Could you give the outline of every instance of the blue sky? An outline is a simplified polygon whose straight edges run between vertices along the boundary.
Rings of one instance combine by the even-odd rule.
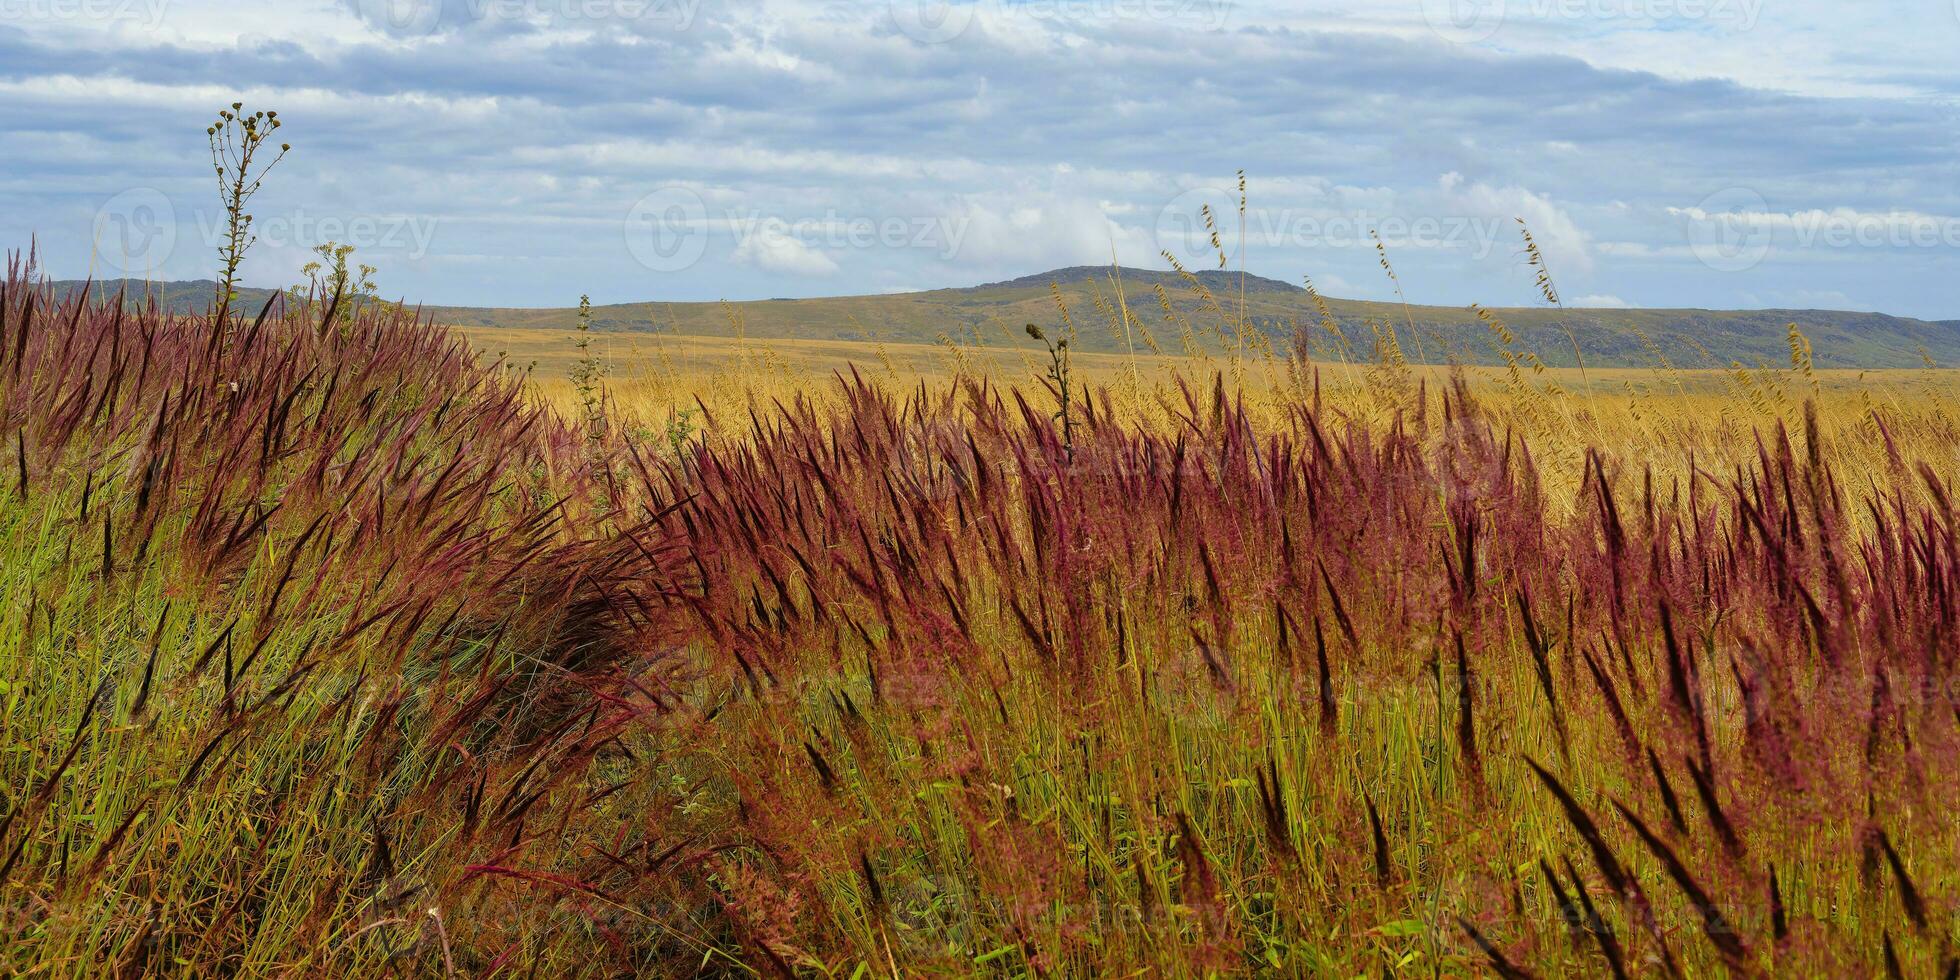
[[[1166,247],[1196,267],[1216,266],[1200,208],[1212,204],[1232,264],[1343,296],[1389,298],[1370,235],[1379,233],[1412,302],[1529,304],[1514,219],[1523,218],[1546,247],[1566,302],[1589,305],[1851,308],[1960,319],[1960,67],[1960,0],[1847,4],[1809,0],[974,0],[832,0],[0,0],[0,243],[18,248],[37,238],[50,273],[207,278],[214,268],[216,197],[203,130],[218,106],[278,109],[294,148],[254,204],[262,235],[245,275],[264,286],[294,282],[314,243],[352,241],[388,294],[450,305],[568,305],[587,292],[598,302],[856,294],[970,284],[1111,259],[1162,269]],[[1244,169],[1250,191],[1242,247],[1235,172]]]

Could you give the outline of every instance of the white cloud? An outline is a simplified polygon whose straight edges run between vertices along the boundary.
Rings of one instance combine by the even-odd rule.
[[[1773,292],[1766,294],[1745,294],[1744,298],[1749,306],[1794,309],[1819,309],[1856,310],[1864,307],[1848,293],[1838,290],[1790,290]]]
[[[1240,0],[1231,23],[1282,21],[1298,26],[1385,37],[1498,55],[1549,54],[1579,57],[1601,67],[1650,72],[1673,79],[1724,78],[1752,86],[1823,96],[1872,95],[1895,97],[1953,93],[1949,51],[1960,36],[1960,14],[1948,0],[1899,0],[1891,4],[1845,4],[1836,0],[1558,0],[1510,0],[1464,5],[1463,12],[1498,11],[1488,37],[1466,36],[1430,21],[1450,8],[1443,0],[1357,4],[1336,0]]]
[[[1113,252],[1126,264],[1160,266],[1156,246],[1147,229],[1117,223],[1093,201],[1054,194],[973,195],[958,202],[955,220],[966,229],[955,255],[957,260],[992,269],[1029,273],[1066,265],[1108,265]],[[1154,210],[1143,219],[1155,220]]]
[[[1629,308],[1631,304],[1615,295],[1607,294],[1588,294],[1576,298],[1571,305],[1580,308],[1601,308],[1620,309]]]
[[[930,44],[902,31],[889,0],[390,0],[390,4],[441,3],[445,22],[425,36],[380,30],[349,12],[384,0],[239,5],[228,0],[169,0],[160,27],[29,18],[0,35],[0,248],[38,240],[58,273],[86,269],[94,211],[123,191],[153,187],[173,201],[183,227],[162,272],[180,279],[212,273],[190,224],[212,202],[201,135],[210,111],[237,98],[281,111],[296,149],[256,203],[267,220],[307,213],[402,215],[435,222],[426,260],[372,249],[384,285],[432,302],[531,305],[563,302],[569,285],[612,299],[753,297],[964,283],[1110,260],[1158,268],[1162,215],[1189,188],[1217,187],[1228,251],[1237,252],[1234,170],[1246,168],[1254,227],[1244,257],[1250,271],[1293,282],[1309,273],[1333,295],[1387,290],[1366,232],[1382,229],[1404,288],[1416,302],[1532,302],[1513,218],[1527,219],[1566,294],[1624,294],[1666,305],[1713,305],[1840,284],[1933,319],[1960,316],[1943,278],[1960,246],[1793,246],[1802,228],[1848,226],[1893,236],[1960,216],[1960,127],[1948,54],[1960,31],[1949,0],[1858,6],[1811,0],[1707,0],[1760,5],[1747,30],[1711,19],[1610,16],[1643,0],[1507,1],[1502,29],[1477,44],[1448,44],[1422,17],[1423,3],[1243,0],[1227,4],[988,0],[967,33]],[[688,270],[649,276],[622,241],[622,217],[634,202],[663,187],[683,187],[703,200],[713,246]],[[1756,187],[1778,244],[1757,267],[1725,275],[1697,262],[1683,206],[1735,186]],[[270,284],[292,281],[306,244],[249,258],[249,274]],[[629,6],[693,5],[688,24],[606,14]],[[908,233],[840,244],[837,229],[893,222]],[[764,218],[784,222],[784,234],[743,235]]]
[[[1351,283],[1339,275],[1329,274],[1315,277],[1315,288],[1324,295],[1352,296],[1358,294],[1357,288]]]
[[[1542,251],[1555,276],[1571,272],[1588,275],[1594,267],[1589,234],[1580,228],[1569,212],[1546,196],[1518,186],[1495,186],[1465,181],[1459,173],[1444,174],[1439,183],[1450,205],[1477,216],[1513,219],[1513,232],[1522,248],[1521,232],[1514,226],[1520,219]]]
[[[793,236],[781,220],[765,220],[741,237],[731,257],[736,261],[753,266],[764,271],[806,277],[828,276],[838,271],[839,266],[831,257]]]

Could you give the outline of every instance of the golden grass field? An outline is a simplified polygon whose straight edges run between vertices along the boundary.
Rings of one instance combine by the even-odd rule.
[[[1960,370],[1945,368],[1854,370],[1787,366],[1774,369],[1548,368],[1511,373],[1502,367],[1468,366],[1460,369],[1471,390],[1533,442],[1553,473],[1577,479],[1586,445],[1676,476],[1694,458],[1705,469],[1753,457],[1757,435],[1767,426],[1800,424],[1804,400],[1815,397],[1821,422],[1860,465],[1886,465],[1885,443],[1871,416],[1875,409],[1889,419],[1901,459],[1960,460]],[[612,412],[646,429],[663,432],[676,412],[689,413],[689,429],[746,428],[750,407],[766,411],[801,396],[830,405],[851,373],[896,390],[942,390],[964,375],[1045,403],[1051,396],[1041,389],[1046,354],[1035,344],[985,346],[769,338],[760,340],[647,331],[592,333],[591,352],[600,362]],[[1204,398],[1217,378],[1264,424],[1282,420],[1300,387],[1280,355],[1127,355],[1096,352],[1073,355],[1079,381],[1132,421],[1160,428],[1189,412],[1180,383]],[[571,375],[580,357],[575,331],[549,328],[457,327],[481,355],[528,374],[536,392],[563,410],[577,404]],[[1399,405],[1380,365],[1324,361],[1317,364],[1324,401],[1334,415],[1384,422]],[[1458,368],[1431,365],[1403,368],[1403,376],[1437,400]]]

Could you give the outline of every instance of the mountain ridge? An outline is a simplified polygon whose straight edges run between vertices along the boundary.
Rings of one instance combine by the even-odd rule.
[[[714,302],[635,302],[593,307],[594,329],[625,332],[663,331],[704,336],[813,339],[884,343],[1008,345],[1026,343],[1020,329],[1026,322],[1059,327],[1064,314],[1079,327],[1077,348],[1092,351],[1217,349],[1225,322],[1218,306],[1237,314],[1240,303],[1240,273],[1228,270],[1176,271],[1073,266],[991,283],[878,295]],[[1900,368],[1960,364],[1960,320],[1931,321],[1873,312],[1822,310],[1602,309],[1525,307],[1489,309],[1516,337],[1512,352],[1533,351],[1552,366],[1573,366],[1572,335],[1578,335],[1589,366],[1700,368],[1789,363],[1788,324],[1796,323],[1810,341],[1817,367]],[[1324,331],[1314,328],[1318,357],[1372,359],[1379,336],[1392,334],[1410,360],[1502,364],[1504,356],[1495,332],[1467,308],[1328,298],[1326,306],[1350,344],[1344,350]],[[1290,341],[1296,326],[1318,327],[1322,314],[1304,287],[1247,273],[1243,292],[1246,319],[1278,344]],[[577,323],[573,307],[509,308],[420,306],[423,315],[439,323],[470,328],[572,329]],[[207,280],[152,283],[107,279],[91,286],[98,299],[120,289],[131,304],[147,296],[180,313],[208,310],[217,283]],[[1115,288],[1119,281],[1136,330],[1119,329]],[[257,310],[275,291],[244,287],[239,304]],[[50,282],[57,291],[80,289],[80,280]]]
[[[1238,289],[1241,273],[1229,270],[1209,269],[1184,273],[1127,267],[1091,266],[1068,266],[1030,275],[969,287],[941,287],[921,292],[970,291],[1007,288],[1047,288],[1050,283],[1066,285],[1085,282],[1108,283],[1113,273],[1125,285],[1185,285],[1184,275],[1188,274],[1212,289]],[[1245,272],[1244,281],[1249,291],[1304,293],[1304,286]]]

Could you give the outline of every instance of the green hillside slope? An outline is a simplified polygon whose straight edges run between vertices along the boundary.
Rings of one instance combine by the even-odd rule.
[[[1134,333],[1126,342],[1113,312],[1123,302],[1163,351],[1179,352],[1186,323],[1200,345],[1216,348],[1216,330],[1243,306],[1246,318],[1274,338],[1291,338],[1295,324],[1317,324],[1320,316],[1304,288],[1269,279],[1213,270],[1196,274],[1197,284],[1175,273],[1122,269],[1119,282],[1109,268],[1073,267],[997,283],[903,294],[709,303],[645,302],[594,307],[594,327],[606,331],[662,330],[691,335],[903,343],[1020,344],[1023,324],[1059,325],[1066,307],[1084,350],[1122,351],[1129,342],[1144,350],[1146,340]],[[1960,321],[1927,321],[1875,313],[1810,310],[1493,309],[1518,337],[1515,350],[1532,350],[1554,367],[1575,363],[1569,334],[1577,336],[1589,365],[1651,367],[1661,356],[1678,368],[1788,362],[1788,325],[1795,322],[1812,343],[1817,365],[1832,368],[1894,368],[1960,364]],[[1405,354],[1414,361],[1498,363],[1494,334],[1469,309],[1328,299],[1329,308],[1360,358],[1372,357],[1377,325],[1393,325]],[[574,308],[483,308],[436,306],[423,311],[439,322],[472,327],[572,328]],[[180,309],[206,308],[214,285],[202,280],[149,285],[162,304]],[[143,283],[97,283],[97,291],[143,295]],[[257,307],[270,293],[245,289],[242,305]]]

